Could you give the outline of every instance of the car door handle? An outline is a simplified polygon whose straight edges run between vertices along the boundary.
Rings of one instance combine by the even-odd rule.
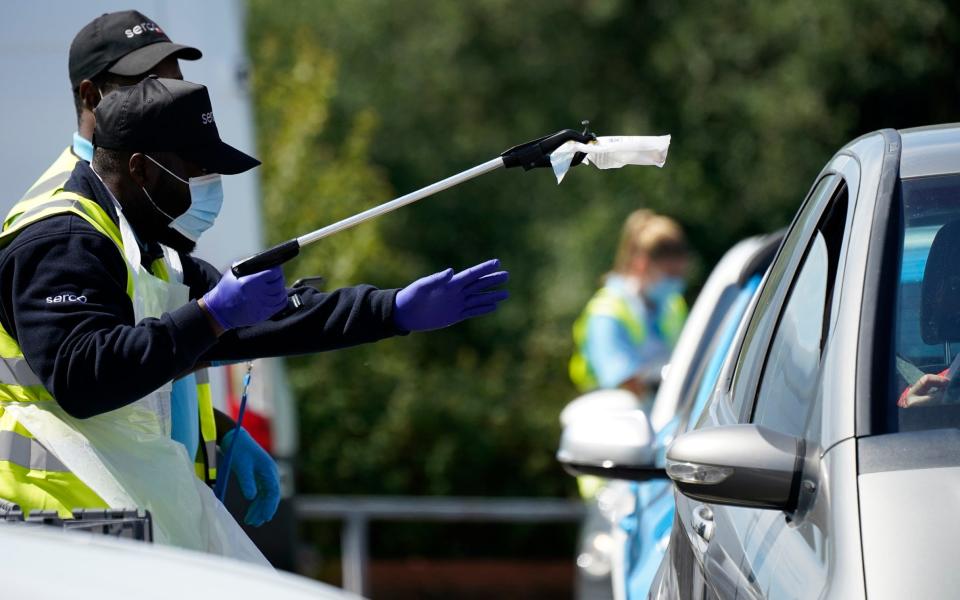
[[[693,511],[692,519],[693,529],[698,536],[706,542],[710,541],[714,533],[715,525],[713,512],[711,508],[705,505],[699,505]]]

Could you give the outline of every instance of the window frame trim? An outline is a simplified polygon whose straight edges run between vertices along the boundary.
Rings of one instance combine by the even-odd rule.
[[[888,379],[894,368],[894,341],[889,334],[889,319],[895,318],[896,298],[900,266],[900,231],[903,217],[902,208],[897,201],[900,195],[900,165],[902,154],[902,141],[899,132],[893,129],[880,130],[884,140],[884,150],[869,237],[860,311],[859,332],[855,362],[855,379],[854,434],[857,438],[884,431],[885,417],[873,407],[873,398],[889,396]]]
[[[841,186],[850,187],[843,173],[833,168],[832,164],[820,174],[811,187],[800,209],[796,212],[790,227],[784,237],[784,242],[798,225],[799,217],[813,199],[813,193],[825,178],[835,177],[828,194],[825,195],[819,206],[815,206],[808,230],[800,232],[801,239],[797,246],[803,248],[803,252],[795,252],[785,270],[784,277],[789,283],[774,292],[775,296],[767,310],[776,312],[775,324],[759,338],[754,343],[762,344],[764,364],[751,379],[740,382],[747,387],[743,393],[747,399],[736,416],[738,423],[751,423],[759,389],[759,384],[766,367],[769,349],[798,274],[799,269],[808,252],[812,239],[812,234],[817,231],[827,206],[831,203]],[[737,352],[727,384],[727,395],[732,403],[736,372],[736,366],[745,350],[747,323],[738,342]],[[766,286],[771,284],[768,269],[762,288],[758,290],[753,309],[750,315],[751,322],[757,316],[757,303]],[[779,260],[783,250],[783,242],[772,262],[770,268]]]

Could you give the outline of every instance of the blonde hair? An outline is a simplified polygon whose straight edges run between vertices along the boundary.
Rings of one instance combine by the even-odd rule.
[[[689,251],[685,236],[679,224],[671,218],[646,209],[639,209],[630,214],[624,224],[613,268],[614,272],[626,273],[633,258],[646,255],[653,260],[688,257]]]

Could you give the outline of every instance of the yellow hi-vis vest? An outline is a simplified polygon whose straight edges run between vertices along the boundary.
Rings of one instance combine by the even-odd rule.
[[[586,392],[596,389],[598,385],[595,373],[586,356],[587,329],[590,318],[594,316],[605,316],[614,318],[626,329],[632,342],[639,347],[647,338],[647,327],[631,308],[626,298],[616,291],[605,286],[596,292],[573,325],[574,353],[569,362],[569,376],[576,387],[581,391]],[[673,347],[678,339],[687,315],[687,306],[681,294],[675,294],[668,301],[657,322],[659,330],[668,346]]]
[[[50,197],[55,191],[62,189],[68,180],[79,159],[73,152],[71,147],[67,147],[59,156],[31,186],[21,198],[20,202]]]
[[[3,408],[10,403],[46,402],[55,400],[26,362],[22,350],[16,340],[0,324],[0,498],[19,504],[24,511],[56,509],[63,517],[69,517],[74,508],[107,508],[106,504],[95,492],[69,471],[63,463]],[[5,220],[0,239],[0,249],[5,248],[26,226],[55,215],[72,214],[81,218],[112,241],[123,256],[123,243],[118,226],[97,203],[74,193],[59,191],[50,196],[24,200],[15,205]],[[197,476],[211,483],[216,477],[216,428],[208,374],[203,370],[196,372],[201,440],[196,459]],[[169,272],[163,259],[159,259],[150,266],[157,277],[169,281]],[[134,281],[128,265],[127,296],[134,301]]]
[[[195,374],[197,389],[199,420],[201,440],[195,464],[197,476],[212,485],[216,481],[217,471],[216,438],[217,434],[208,369],[200,369]],[[20,218],[26,210],[50,200],[53,193],[61,190],[68,180],[80,159],[73,152],[72,146],[68,146],[32,185],[8,214],[4,222],[2,231],[6,232],[14,220]],[[156,275],[164,280],[169,280],[169,273],[163,260],[158,260],[151,266],[157,270]],[[127,295],[133,299],[132,278],[128,272]],[[113,236],[109,235],[118,245],[122,256],[123,245],[119,235]],[[108,218],[101,219],[115,230],[117,226]],[[93,204],[94,209],[103,212],[99,205]],[[3,241],[0,247],[4,247],[9,241]],[[94,225],[102,234],[106,232]]]

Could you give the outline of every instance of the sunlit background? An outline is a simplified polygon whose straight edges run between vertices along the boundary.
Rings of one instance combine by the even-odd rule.
[[[197,251],[217,266],[490,159],[512,145],[588,120],[597,134],[673,135],[665,169],[574,170],[559,187],[549,171],[498,171],[312,247],[286,268],[287,279],[321,274],[328,290],[361,283],[396,288],[424,274],[498,257],[511,272],[511,299],[497,314],[446,330],[286,361],[262,387],[260,405],[292,494],[576,498],[575,483],[555,463],[559,410],[576,394],[566,375],[571,323],[612,261],[619,224],[631,210],[646,206],[673,216],[686,228],[699,260],[690,298],[721,254],[740,238],[786,226],[821,166],[843,143],[867,131],[955,121],[960,99],[960,4],[934,0],[635,2],[624,0],[554,0],[550,2],[412,0],[43,2],[5,2],[0,27],[0,71],[7,80],[0,108],[4,147],[0,183],[4,213],[67,144],[76,125],[67,72],[67,50],[74,33],[101,12],[137,8],[160,23],[174,41],[202,49],[202,61],[181,64],[186,79],[208,85],[223,139],[260,157],[264,166],[249,174],[227,178],[225,211]],[[369,524],[370,592],[375,597],[564,597],[572,593],[577,524],[377,522]],[[341,521],[295,521],[289,511],[269,542],[289,550],[283,566],[340,584]],[[229,376],[220,376],[221,394],[230,395]],[[295,402],[270,403],[290,392]]]

